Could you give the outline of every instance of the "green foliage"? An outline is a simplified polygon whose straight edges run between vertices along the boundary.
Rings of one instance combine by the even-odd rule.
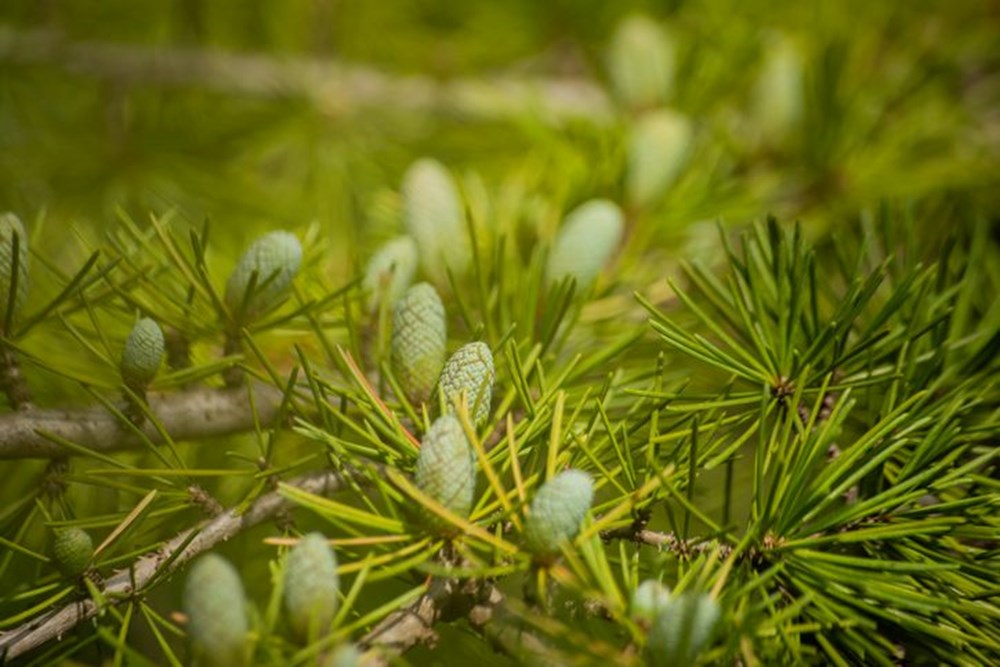
[[[0,657],[14,664],[355,664],[480,662],[486,664],[994,664],[1000,657],[997,572],[1000,305],[996,118],[995,25],[972,6],[855,2],[769,7],[767,2],[676,2],[641,15],[634,3],[393,3],[153,3],[148,6],[10,2],[0,8],[0,211],[0,265],[5,324],[0,343],[0,477]]]

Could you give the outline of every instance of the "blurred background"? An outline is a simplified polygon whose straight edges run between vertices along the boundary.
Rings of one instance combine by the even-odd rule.
[[[139,221],[169,211],[194,224],[210,218],[217,235],[242,243],[266,227],[302,227],[314,221],[333,238],[331,265],[350,275],[362,254],[398,228],[398,185],[407,166],[420,156],[435,156],[453,171],[467,197],[480,191],[496,210],[511,205],[517,216],[547,220],[550,229],[573,204],[596,195],[626,200],[629,132],[644,109],[614,81],[615,34],[625,18],[641,14],[665,34],[673,63],[670,87],[651,101],[689,118],[694,138],[682,172],[662,192],[630,214],[650,231],[645,240],[663,239],[697,221],[717,219],[738,223],[772,213],[821,229],[889,200],[920,208],[943,229],[996,211],[1000,182],[1000,4],[983,0],[948,2],[787,2],[718,0],[653,2],[382,0],[199,1],[195,0],[5,0],[0,5],[0,209],[15,210],[27,223],[45,218],[35,249],[56,252],[68,242],[64,229],[93,237],[124,213]]]

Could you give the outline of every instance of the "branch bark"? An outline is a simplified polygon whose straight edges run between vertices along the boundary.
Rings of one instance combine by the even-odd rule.
[[[166,567],[166,572],[173,572],[196,556],[291,507],[292,503],[274,491],[258,498],[242,515],[232,509],[211,520],[177,535],[156,551],[141,557],[128,569],[119,571],[106,580],[101,590],[105,599],[112,604],[130,599],[157,576],[163,573],[163,564],[174,558]],[[96,616],[100,610],[93,600],[88,599],[69,603],[0,635],[0,662],[16,658],[50,641],[62,637],[80,623]],[[303,476],[293,480],[289,483],[313,494],[327,495],[341,489],[346,479],[341,473],[326,471]]]
[[[102,406],[75,410],[42,409],[22,411],[0,415],[0,459],[55,458],[73,455],[72,451],[59,445],[46,435],[69,441],[96,452],[106,452],[140,447],[143,441],[135,431]],[[263,427],[270,426],[275,419],[282,400],[282,392],[269,385],[258,383],[253,386],[253,406],[247,389],[214,389],[202,388],[150,398],[150,409],[174,441],[222,436],[252,430],[256,421]],[[163,436],[147,419],[140,429],[155,444],[162,444]]]
[[[534,78],[507,76],[490,78],[465,78],[443,81],[426,76],[392,76],[373,68],[326,59],[278,58],[267,55],[237,54],[173,47],[167,50],[102,42],[74,42],[51,30],[16,30],[0,26],[0,62],[53,65],[73,73],[129,85],[154,85],[168,87],[200,87],[221,92],[273,98],[304,98],[328,114],[336,116],[379,109],[391,109],[404,112],[435,111],[491,119],[530,114],[552,121],[586,117],[592,122],[608,121],[613,115],[613,105],[599,85],[580,78]]]

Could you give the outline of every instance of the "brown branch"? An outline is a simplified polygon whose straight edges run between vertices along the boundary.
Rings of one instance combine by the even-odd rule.
[[[22,411],[0,415],[0,459],[39,458],[55,458],[72,455],[72,451],[53,442],[53,438],[65,440],[97,452],[107,452],[141,447],[143,439],[115,415],[102,407],[72,410],[42,409]],[[214,389],[202,388],[150,398],[149,408],[174,441],[222,436],[251,430],[256,426],[246,387],[237,389]],[[262,427],[270,426],[276,417],[283,393],[269,385],[257,383],[252,388],[257,419]],[[163,440],[158,430],[148,421],[142,425],[143,434],[153,443],[162,444]]]
[[[50,30],[18,30],[0,26],[0,62],[28,65],[54,65],[72,73],[90,76],[127,85],[153,85],[167,87],[200,87],[223,92],[274,98],[304,98],[331,116],[377,109],[392,109],[404,112],[437,111],[489,119],[531,114],[550,120],[585,117],[593,123],[613,117],[613,106],[598,84],[578,78],[534,78],[506,76],[489,79],[469,78],[443,81],[426,76],[392,76],[373,68],[330,60],[229,53],[174,47],[168,50],[102,42],[73,42]]]
[[[681,557],[688,557],[692,555],[708,552],[718,547],[723,558],[727,557],[731,553],[733,546],[721,543],[713,539],[695,538],[683,539],[671,532],[662,532],[645,529],[642,525],[633,524],[619,529],[603,531],[600,537],[606,542],[615,539],[627,540],[636,543],[655,547],[661,551],[669,551]]]
[[[128,569],[119,571],[106,580],[101,588],[102,596],[107,603],[117,604],[130,599],[140,592],[156,577],[164,573],[163,563],[174,557],[164,570],[171,573],[196,556],[291,507],[292,503],[274,491],[256,499],[242,515],[232,509],[195,528],[183,531],[154,552],[141,557]],[[0,634],[0,661],[14,659],[48,642],[62,637],[80,623],[96,616],[100,610],[92,599],[72,602],[46,613],[10,631]],[[297,478],[288,483],[306,491],[320,495],[327,495],[340,490],[346,478],[339,473],[326,470]]]

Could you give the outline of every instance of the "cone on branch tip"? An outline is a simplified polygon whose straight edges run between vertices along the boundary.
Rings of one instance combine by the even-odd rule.
[[[412,237],[403,235],[395,238],[383,244],[369,260],[363,282],[363,287],[368,312],[375,312],[381,303],[385,303],[388,307],[392,308],[412,282],[416,272],[418,260],[418,253],[416,244]]]
[[[290,295],[292,283],[300,268],[302,259],[301,244],[295,235],[285,231],[275,231],[260,237],[247,248],[229,278],[225,295],[226,306],[239,324],[248,323],[280,306]]]
[[[453,413],[464,396],[470,417],[475,425],[483,423],[490,413],[495,372],[493,356],[488,345],[477,341],[462,346],[449,358],[442,369],[438,385],[444,413]]]
[[[626,18],[617,27],[611,41],[607,57],[607,66],[613,90],[621,103],[632,109],[642,109],[663,104],[669,97],[673,88],[675,64],[674,44],[665,30],[650,18],[637,14]]]
[[[89,567],[93,558],[94,548],[90,535],[83,529],[73,527],[59,529],[55,531],[52,549],[54,562],[61,573],[69,577],[76,577],[84,573]]]
[[[647,657],[650,665],[673,665],[684,666],[694,664],[699,654],[709,643],[721,613],[718,603],[709,594],[694,592],[685,592],[660,605],[650,627],[646,647]]]
[[[471,245],[465,222],[462,202],[453,177],[441,163],[431,158],[422,158],[411,165],[404,175],[402,185],[403,213],[406,230],[415,241],[419,252],[419,262],[425,274],[440,287],[447,284],[447,273],[449,269],[455,276],[464,275],[472,260]]]
[[[188,619],[187,630],[192,652],[198,664],[208,667],[241,667],[246,664],[248,622],[245,596],[240,576],[233,566],[221,556],[210,553],[201,557],[193,564],[185,582],[183,603],[185,613]]]
[[[428,283],[418,283],[408,289],[397,303],[393,315],[390,357],[394,373],[407,397],[415,404],[425,401],[430,395],[445,360],[447,337],[447,328],[444,306],[434,287]]]
[[[141,395],[145,393],[145,389],[155,378],[161,364],[165,349],[165,340],[160,326],[151,318],[142,318],[136,322],[125,343],[122,354],[120,368],[123,381],[129,389]]]
[[[283,593],[285,606],[291,626],[296,636],[303,641],[311,641],[328,634],[339,604],[339,582],[336,557],[326,538],[318,533],[308,533],[288,553],[285,564]]]
[[[415,484],[421,491],[453,513],[464,519],[468,517],[474,500],[475,480],[475,466],[472,451],[462,426],[454,416],[446,414],[436,420],[423,438],[415,469]],[[424,510],[422,514],[426,524],[436,532],[448,535],[458,532],[458,527],[429,510]]]
[[[558,474],[544,484],[538,489],[530,506],[530,511],[525,522],[524,543],[527,549],[538,556],[550,556],[558,553],[562,544],[571,540],[577,535],[593,501],[594,488],[591,476],[586,472],[575,469],[569,469]]]
[[[620,208],[610,200],[596,199],[583,203],[568,214],[555,240],[548,259],[546,272],[547,280],[551,284],[572,276],[579,290],[589,286],[596,278],[614,253],[624,234],[624,217]]]

